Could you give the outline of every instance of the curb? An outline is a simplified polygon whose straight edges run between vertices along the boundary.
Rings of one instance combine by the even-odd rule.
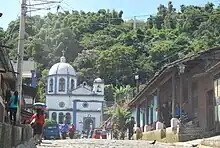
[[[213,148],[213,147],[201,145],[199,145],[198,148]]]
[[[201,143],[202,146],[215,147],[220,147],[220,141],[216,140],[205,140],[201,141]]]

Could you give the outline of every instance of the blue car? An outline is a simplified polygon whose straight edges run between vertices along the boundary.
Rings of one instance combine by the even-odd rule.
[[[44,138],[45,140],[50,139],[60,139],[60,134],[59,125],[57,124],[53,125],[48,125],[44,127]]]

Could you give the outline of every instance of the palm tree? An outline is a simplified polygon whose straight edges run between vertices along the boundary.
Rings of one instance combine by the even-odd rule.
[[[123,103],[131,100],[133,92],[133,88],[129,85],[124,86],[126,87],[122,86],[118,87],[120,88],[115,88],[114,93],[115,103]]]
[[[128,109],[123,107],[124,106],[117,105],[115,109],[112,113],[112,120],[111,118],[112,123],[113,135],[116,139],[124,139],[126,130],[126,120],[130,118],[131,114]]]

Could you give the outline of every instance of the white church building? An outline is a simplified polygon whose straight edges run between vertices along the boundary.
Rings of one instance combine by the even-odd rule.
[[[74,68],[70,64],[66,63],[66,59],[63,52],[63,56],[60,58],[60,62],[53,65],[49,71],[47,78],[46,99],[46,103],[48,110],[48,115],[49,119],[57,121],[57,123],[62,124],[65,122],[72,123],[75,125],[77,130],[87,130],[90,128],[95,128],[100,127],[103,119],[103,114],[104,92],[104,81],[100,78],[95,79],[92,87],[88,85],[84,82],[78,86],[77,79],[77,74]]]

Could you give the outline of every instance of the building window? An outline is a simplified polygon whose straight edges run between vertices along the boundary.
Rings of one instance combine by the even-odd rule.
[[[64,122],[64,115],[61,111],[59,114],[59,124],[63,124]]]
[[[52,120],[56,121],[57,123],[57,114],[58,113],[54,112],[52,114]]]
[[[97,88],[97,92],[102,92],[101,89],[100,85],[98,85]]]
[[[75,80],[71,79],[71,89],[72,91],[75,87],[74,81]]]
[[[53,92],[53,79],[51,78],[49,82],[49,92]]]
[[[88,108],[88,106],[89,106],[87,102],[85,102],[82,104],[83,108]]]
[[[60,92],[64,92],[65,90],[65,79],[64,78],[60,78],[59,81],[59,90]]]
[[[69,124],[71,123],[71,115],[68,111],[66,114],[66,119],[65,119],[68,125]]]

